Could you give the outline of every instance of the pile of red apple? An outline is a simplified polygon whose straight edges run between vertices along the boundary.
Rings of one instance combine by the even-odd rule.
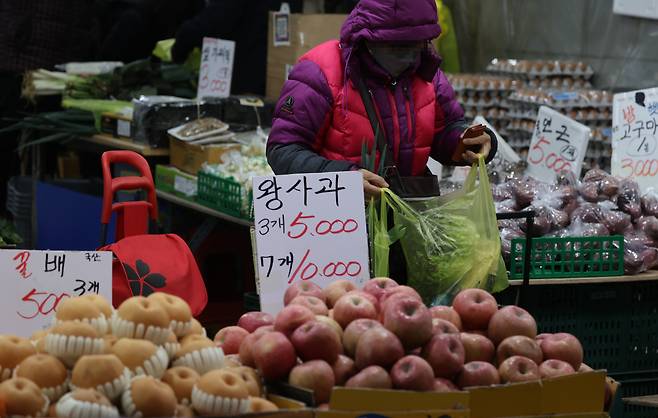
[[[414,288],[399,285],[390,278],[376,278],[368,281],[360,291],[350,281],[335,281],[323,289],[312,283],[304,282],[288,287],[284,299],[285,308],[275,317],[261,312],[248,312],[241,317],[237,327],[226,327],[214,339],[223,350],[244,365],[258,368],[266,380],[287,380],[291,384],[312,390],[317,404],[327,403],[333,386],[442,392],[512,382],[522,382],[592,370],[583,363],[583,350],[578,338],[566,333],[537,335],[536,320],[525,310],[516,306],[499,307],[494,297],[486,291],[478,289],[464,290],[455,297],[452,307],[440,306],[427,308]]]

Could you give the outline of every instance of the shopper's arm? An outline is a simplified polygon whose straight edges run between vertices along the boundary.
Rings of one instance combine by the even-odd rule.
[[[282,92],[275,109],[272,128],[269,136],[267,151],[268,161],[276,174],[285,174],[307,172],[345,171],[356,167],[352,164],[347,162],[330,160],[319,155],[317,150],[322,146],[321,142],[326,132],[330,120],[333,97],[325,76],[317,65],[310,61],[301,61],[293,69],[283,87]]]
[[[432,151],[432,157],[444,165],[467,165],[467,163],[461,160],[456,161],[452,158],[462,135],[469,125],[464,118],[464,113],[462,107],[458,102],[454,91],[443,71],[438,70],[433,80],[436,96],[435,136]],[[492,160],[497,150],[497,139],[493,133],[487,128],[486,133],[491,137],[491,150],[487,158],[487,162]]]
[[[248,12],[245,0],[212,0],[208,4],[198,15],[182,24],[179,29],[176,35],[176,40],[172,48],[172,57],[175,62],[182,62],[186,60],[190,52],[196,47],[202,47],[202,42],[204,37],[222,38],[228,38],[234,31],[237,24],[240,20],[238,17],[243,13]]]

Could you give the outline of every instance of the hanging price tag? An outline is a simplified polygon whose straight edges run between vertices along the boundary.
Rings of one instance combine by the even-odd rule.
[[[651,187],[658,188],[658,88],[623,93],[614,95],[613,108],[613,146],[611,166],[613,175],[621,177],[633,177],[644,192]]]
[[[289,285],[305,281],[309,281],[324,287],[336,279],[346,279],[361,287],[369,277],[367,231],[363,190],[363,178],[359,172],[343,172],[260,177],[254,178],[253,184],[256,244],[257,250],[256,261],[259,279],[261,310],[275,315],[283,306],[283,296]]]
[[[210,38],[204,38],[203,42],[197,94],[198,99],[209,97],[216,97],[225,98],[230,95],[231,82],[234,62],[235,46],[235,42],[233,41]]]
[[[589,128],[548,107],[542,106],[539,110],[536,124],[528,153],[528,174],[544,181],[553,181],[558,173],[562,171],[571,171],[579,178],[582,169],[582,165],[586,152],[591,132]]]
[[[14,250],[0,250],[0,276],[3,282],[3,290],[0,294],[0,333],[29,337],[34,331],[49,327],[58,305],[62,300],[91,293],[101,295],[111,302],[112,292],[112,252],[69,252]]]

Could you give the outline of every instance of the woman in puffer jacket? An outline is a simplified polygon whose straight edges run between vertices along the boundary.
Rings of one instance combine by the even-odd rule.
[[[363,142],[367,140],[368,148],[375,146],[375,126],[382,131],[388,156],[401,176],[421,176],[427,173],[426,165],[430,156],[445,165],[469,165],[481,154],[493,158],[498,142],[488,129],[475,138],[462,138],[467,127],[463,112],[445,75],[439,68],[440,60],[430,42],[442,32],[437,22],[437,10],[434,0],[361,0],[343,24],[339,41],[329,41],[316,47],[300,58],[283,87],[276,109],[267,149],[268,160],[276,174],[360,170],[364,177],[364,193],[377,196],[381,187],[389,187],[385,179],[364,169],[361,159]],[[369,119],[362,95],[366,90],[376,116],[376,125]],[[460,145],[466,145],[469,150],[459,154]]]

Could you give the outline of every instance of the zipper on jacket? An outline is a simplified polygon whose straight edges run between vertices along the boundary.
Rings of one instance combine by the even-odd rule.
[[[400,145],[401,140],[400,125],[400,119],[398,113],[398,111],[393,93],[387,91],[387,96],[389,101],[389,105],[391,109],[391,115],[393,127],[393,142],[394,158],[396,162],[398,161]]]
[[[405,85],[403,88],[405,99],[405,107],[407,119],[407,124],[408,134],[407,141],[411,143],[415,142],[413,136],[412,116],[411,112],[410,101],[410,97],[408,89]]]

